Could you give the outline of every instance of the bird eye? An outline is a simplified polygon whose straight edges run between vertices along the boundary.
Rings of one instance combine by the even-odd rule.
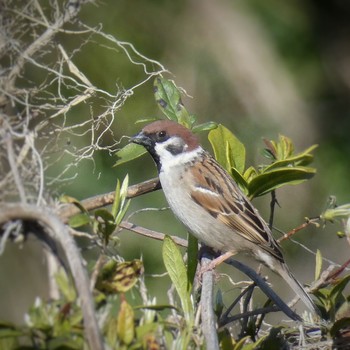
[[[166,131],[162,130],[163,131],[159,131],[157,136],[158,136],[159,139],[163,139],[166,135]]]

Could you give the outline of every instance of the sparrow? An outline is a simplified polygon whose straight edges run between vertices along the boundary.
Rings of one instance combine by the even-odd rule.
[[[206,151],[202,148],[196,136],[187,128],[175,122],[168,120],[159,120],[147,125],[136,135],[131,138],[131,142],[144,146],[153,158],[158,170],[160,183],[170,208],[175,215],[198,240],[215,250],[233,255],[240,252],[245,252],[254,257],[283,278],[304,303],[312,312],[317,313],[317,309],[311,298],[290,271],[285,262],[282,252],[269,227],[249,200],[226,170]]]

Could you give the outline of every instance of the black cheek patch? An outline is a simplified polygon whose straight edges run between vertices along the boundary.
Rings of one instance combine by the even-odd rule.
[[[175,155],[179,154],[183,152],[183,145],[173,145],[171,144],[167,146],[166,149],[168,151],[173,155]]]

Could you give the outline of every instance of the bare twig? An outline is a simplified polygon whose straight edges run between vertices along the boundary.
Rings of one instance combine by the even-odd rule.
[[[279,307],[275,306],[268,306],[270,307],[266,307],[250,311],[247,311],[243,313],[229,317],[226,320],[225,324],[221,325],[223,326],[228,324],[234,321],[241,319],[245,319],[252,316],[262,315],[273,312],[277,312],[281,311]]]
[[[252,288],[256,287],[255,286],[251,284],[252,285],[247,286],[235,299],[223,314],[221,317],[219,321],[219,326],[222,326],[226,324],[227,322],[228,317],[232,310],[246,293]]]
[[[276,203],[278,206],[278,202],[276,196],[276,191],[272,189],[271,194],[270,210],[269,227],[271,230],[273,226],[274,215]]]
[[[18,172],[18,168],[16,167],[15,156],[13,146],[12,138],[10,134],[7,134],[5,137],[7,147],[8,161],[9,162],[13,177],[16,184],[19,195],[20,198],[22,203],[26,203],[27,201],[25,192],[24,187],[22,181]]]
[[[123,222],[119,225],[119,227],[136,233],[156,240],[164,240],[165,234],[155,231],[147,229],[125,221],[121,221]],[[170,236],[174,241],[176,244],[183,247],[187,247],[187,240],[179,238],[180,237],[174,236]]]
[[[293,320],[299,321],[301,320],[300,316],[290,309],[286,303],[269,287],[263,278],[254,271],[254,270],[240,262],[231,258],[224,261],[226,263],[238,269],[244,273],[253,280],[264,293],[277,305],[280,311],[284,312],[287,316]]]
[[[336,278],[348,267],[350,263],[350,259],[349,259],[344,263],[337,269],[328,276],[327,281],[331,281]]]
[[[74,240],[69,233],[67,227],[62,223],[58,217],[48,210],[44,208],[26,204],[7,204],[1,206],[0,215],[0,224],[1,226],[14,220],[23,220],[24,222],[40,224],[42,233],[37,236],[39,237],[43,234],[48,236],[52,240],[59,243],[64,249],[75,283],[81,301],[86,337],[91,349],[103,350],[104,346],[98,326],[92,297],[89,286],[89,280],[86,272],[83,266],[83,262],[79,251]]]
[[[77,0],[71,2],[67,1],[67,5],[66,9],[62,15],[58,18],[57,18],[56,22],[47,27],[47,30],[41,35],[24,50],[18,58],[16,62],[7,76],[5,88],[6,91],[11,91],[13,90],[16,79],[22,71],[23,67],[28,59],[44,46],[48,44],[53,37],[64,24],[68,22],[77,15],[80,9],[81,5],[89,1],[90,0]]]
[[[306,218],[305,222],[297,227],[288,232],[278,239],[278,243],[291,238],[294,234],[305,228],[311,224],[317,224],[317,223],[320,219],[320,217],[315,217],[317,218]]]

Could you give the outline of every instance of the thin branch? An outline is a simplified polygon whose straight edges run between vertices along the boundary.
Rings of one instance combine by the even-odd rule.
[[[22,203],[27,203],[26,194],[16,165],[15,158],[15,154],[14,154],[12,138],[10,134],[5,135],[5,140],[7,148],[8,162],[9,162],[12,174],[17,187],[20,199]]]
[[[129,186],[127,192],[127,198],[132,198],[151,192],[155,191],[161,188],[160,183],[158,178],[154,178],[135,185]],[[79,203],[88,211],[93,210],[106,206],[111,205],[114,201],[115,195],[115,191],[100,195],[89,198],[83,200]],[[59,215],[66,224],[69,218],[81,212],[81,210],[75,205],[70,203],[64,205],[60,208]]]
[[[219,326],[222,326],[226,324],[230,313],[232,310],[246,293],[248,293],[251,288],[255,288],[255,286],[256,285],[252,284],[248,286],[235,298],[235,299],[227,309],[223,315],[221,317],[219,321]]]
[[[306,218],[305,222],[297,227],[288,232],[278,239],[278,243],[279,243],[290,238],[291,237],[296,233],[305,228],[311,224],[313,224],[317,225],[317,223],[320,219],[320,217],[315,217],[317,218]]]
[[[349,259],[344,263],[340,266],[340,267],[330,274],[330,275],[327,279],[327,281],[331,281],[336,278],[348,267],[350,263],[350,259]]]
[[[14,87],[15,81],[21,72],[25,64],[27,59],[34,55],[38,50],[44,46],[49,43],[52,38],[64,24],[68,22],[75,17],[78,13],[80,9],[81,4],[88,2],[89,0],[78,0],[76,1],[67,1],[67,6],[65,11],[56,21],[56,22],[49,26],[45,32],[41,35],[24,50],[21,54],[12,68],[8,75],[7,80],[5,87],[5,91],[12,91]]]
[[[79,251],[74,240],[70,234],[67,227],[62,223],[58,217],[48,210],[41,207],[20,203],[1,205],[0,216],[0,225],[3,225],[14,220],[22,220],[25,222],[39,224],[42,228],[42,232],[36,236],[46,235],[49,239],[59,243],[62,247],[64,251],[73,276],[76,288],[81,301],[85,330],[86,338],[91,349],[102,350],[104,349],[102,338],[99,330],[93,301],[89,286],[89,280],[83,265],[83,261]]]
[[[278,206],[278,202],[276,196],[276,191],[274,190],[272,190],[271,193],[270,211],[269,226],[270,230],[272,229],[273,225],[274,215],[276,203]]]
[[[205,339],[207,349],[215,350],[219,350],[219,345],[217,332],[216,325],[216,317],[213,308],[213,302],[214,298],[213,294],[214,284],[214,275],[213,270],[209,270],[207,269],[202,275],[201,307],[202,328],[202,332]],[[211,259],[207,257],[205,252],[201,260],[201,266],[205,269],[210,266]]]
[[[134,224],[126,221],[122,221],[119,227],[136,233],[141,235],[147,237],[157,240],[164,240],[165,234],[156,231],[150,230]],[[180,237],[174,236],[170,236],[178,246],[187,247],[187,240],[179,238]]]
[[[268,306],[270,307],[266,307],[250,311],[247,311],[243,313],[229,317],[226,320],[225,324],[221,325],[222,326],[227,325],[227,324],[240,319],[244,319],[249,317],[258,315],[262,315],[273,312],[277,312],[281,311],[279,307],[275,306]]]
[[[226,263],[236,268],[241,271],[253,280],[264,293],[277,305],[280,311],[284,312],[287,316],[293,320],[297,321],[301,321],[300,316],[290,309],[286,303],[271,289],[262,277],[258,274],[251,268],[236,260],[231,258],[224,261]]]

